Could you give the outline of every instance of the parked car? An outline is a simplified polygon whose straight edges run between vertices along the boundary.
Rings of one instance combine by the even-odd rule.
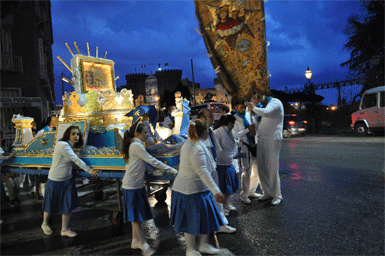
[[[284,116],[283,133],[283,137],[285,138],[290,137],[293,135],[304,135],[306,134],[307,122],[306,120],[302,120],[301,117],[295,114],[285,114]]]
[[[385,114],[385,86],[382,86],[374,88],[368,90],[363,93],[360,103],[359,110],[351,114],[351,128],[355,131],[357,135],[362,136],[366,135],[370,132],[384,132]]]
[[[190,115],[189,113],[190,120],[194,120],[196,119],[198,114],[201,109],[208,109],[212,111],[214,117],[214,121],[215,121],[219,120],[222,115],[222,111],[221,107],[226,104],[224,104],[219,102],[209,102],[205,103],[193,106],[190,107]]]

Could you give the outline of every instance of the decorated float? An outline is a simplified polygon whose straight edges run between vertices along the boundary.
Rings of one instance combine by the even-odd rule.
[[[63,63],[72,73],[72,79],[63,78],[63,80],[73,85],[74,91],[69,93],[65,92],[63,96],[63,107],[60,112],[59,120],[56,131],[46,132],[41,137],[33,138],[32,129],[33,118],[14,115],[12,121],[15,125],[16,137],[12,147],[16,156],[3,163],[3,172],[38,175],[47,175],[52,162],[52,153],[57,141],[62,138],[65,130],[72,125],[80,127],[84,143],[83,148],[74,151],[85,163],[95,169],[101,170],[100,179],[95,185],[94,190],[86,195],[95,194],[95,198],[103,199],[103,191],[108,180],[116,187],[118,198],[118,207],[110,207],[112,224],[120,225],[122,221],[121,183],[125,170],[125,165],[121,150],[124,131],[130,128],[133,123],[140,122],[144,123],[151,135],[146,143],[148,152],[161,161],[175,168],[179,167],[179,155],[180,149],[186,137],[178,134],[172,134],[172,131],[166,128],[157,128],[157,111],[154,106],[134,106],[134,101],[131,90],[124,89],[119,92],[116,91],[114,62],[105,58],[99,58],[97,47],[95,57],[90,56],[89,46],[87,42],[87,55],[82,55],[74,42],[78,54],[74,55],[66,43],[66,45],[72,57],[70,66],[58,56]],[[146,173],[147,185],[154,184],[160,185],[158,189],[152,192],[158,201],[164,201],[166,197],[166,189],[175,176],[171,174],[167,174],[161,170],[157,170],[152,174]],[[77,176],[92,177],[91,175],[78,169],[74,174]]]

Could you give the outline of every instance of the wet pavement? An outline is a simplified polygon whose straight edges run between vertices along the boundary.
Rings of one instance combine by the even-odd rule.
[[[210,237],[210,242],[218,247],[227,248],[224,255],[384,255],[384,137],[372,137],[364,139],[355,137],[343,136],[305,136],[305,137],[285,139],[282,146],[280,168],[283,202],[277,206],[272,206],[269,201],[263,203],[254,198],[249,206],[241,203],[238,192],[231,201],[237,208],[228,218],[230,225],[238,229],[235,234],[215,234]],[[1,205],[1,218],[5,222],[1,226],[1,255],[140,255],[141,251],[131,249],[131,225],[125,224],[120,228],[113,228],[109,219],[110,211],[85,208],[80,208],[73,213],[70,226],[79,235],[75,238],[60,237],[61,220],[60,216],[53,216],[51,221],[55,229],[54,235],[48,236],[44,235],[40,227],[42,220],[41,205],[29,191],[27,184],[20,195],[21,203],[12,209],[7,202]],[[155,218],[145,224],[145,232],[148,242],[157,250],[156,255],[185,255],[185,245],[183,235],[175,232],[169,224],[169,214],[170,196],[169,192],[165,203],[159,203],[153,197],[149,198]],[[116,198],[104,203],[117,207]],[[93,195],[82,200],[84,202],[93,200]],[[113,194],[113,190],[106,190],[106,195]]]

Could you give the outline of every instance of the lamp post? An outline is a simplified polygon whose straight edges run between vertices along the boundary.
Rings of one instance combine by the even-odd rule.
[[[308,66],[306,72],[305,70],[305,75],[309,82],[309,87],[308,87],[312,94],[316,93],[315,92],[312,88],[311,90],[311,82],[312,72],[309,68]],[[312,127],[312,132],[315,132],[315,125],[314,108],[313,104],[312,102],[311,111]]]
[[[305,73],[306,78],[309,80],[309,90],[311,86],[311,84],[310,80],[311,82],[312,72],[309,68],[308,66],[307,69]]]

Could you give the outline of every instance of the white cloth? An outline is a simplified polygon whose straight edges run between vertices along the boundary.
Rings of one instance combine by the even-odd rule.
[[[259,142],[257,146],[257,157],[258,171],[260,180],[263,193],[276,199],[282,199],[280,184],[279,171],[279,157],[282,141],[283,140],[276,140],[263,138],[259,138]]]
[[[44,131],[45,133],[44,128],[40,130],[36,133],[36,134],[34,138],[39,138],[37,137],[43,136],[44,133]],[[53,131],[55,129],[52,127],[47,126],[47,127],[49,131]]]
[[[139,138],[133,138],[132,142],[129,148],[129,160],[125,167],[126,169],[124,177],[123,176],[122,187],[125,189],[139,189],[144,187],[144,180],[146,168],[146,163],[156,168],[156,169],[160,169],[168,171],[176,174],[177,172],[175,169],[163,163],[152,156],[147,152],[143,143]]]
[[[192,142],[189,138],[184,144],[181,149],[180,156],[180,164],[178,173],[174,181],[172,189],[183,194],[191,194],[208,191],[209,189],[214,195],[221,192],[214,179],[216,172],[216,166],[211,153],[204,144],[202,139],[200,139],[196,142]]]
[[[237,153],[234,136],[233,135],[229,130],[227,126],[221,126],[214,131],[215,136],[217,139],[221,148],[222,148],[222,151],[218,152],[217,153],[217,165],[223,165],[228,166],[232,164],[233,158]]]
[[[172,121],[170,117],[171,116],[168,116],[164,119],[163,126],[164,127],[171,129],[172,129]]]
[[[48,176],[49,179],[55,181],[65,181],[73,177],[72,170],[72,166],[74,162],[78,167],[89,173],[92,173],[92,168],[86,165],[74,152],[72,148],[74,143],[70,142],[62,141],[58,141],[55,147],[53,152],[51,168],[50,168]]]
[[[262,117],[261,121],[258,126],[258,138],[266,138],[278,140],[282,140],[283,138],[282,134],[283,130],[283,122],[284,112],[283,105],[280,100],[276,99],[277,98],[272,98],[265,108],[260,108],[254,107],[252,111]]]

